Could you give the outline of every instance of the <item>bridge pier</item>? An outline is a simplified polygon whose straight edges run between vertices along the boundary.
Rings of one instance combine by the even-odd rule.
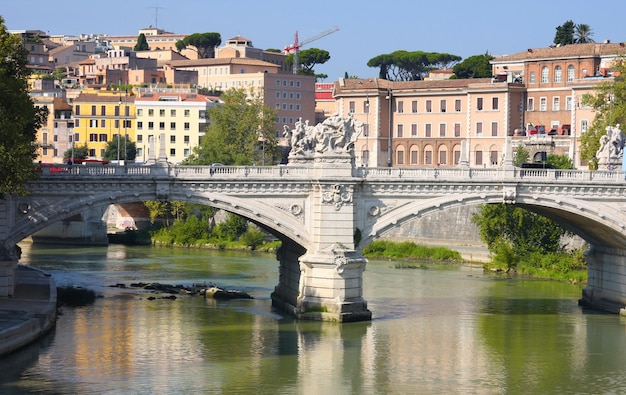
[[[4,247],[5,248],[0,247],[0,297],[9,297],[14,295],[15,287],[16,273],[19,260],[20,250],[18,246],[14,246],[12,249]]]
[[[583,289],[582,297],[579,301],[580,305],[615,313],[626,315],[626,250],[605,247],[591,246],[586,254],[586,258],[588,267],[588,275],[587,286]]]

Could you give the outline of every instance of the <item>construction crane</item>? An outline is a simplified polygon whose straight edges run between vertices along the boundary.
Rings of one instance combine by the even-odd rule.
[[[338,31],[339,30],[338,26],[333,28],[325,31],[315,36],[309,38],[299,42],[298,31],[296,31],[295,36],[294,43],[286,46],[284,50],[288,53],[292,51],[294,55],[293,60],[293,74],[298,74],[299,66],[299,54],[300,48],[307,44]]]

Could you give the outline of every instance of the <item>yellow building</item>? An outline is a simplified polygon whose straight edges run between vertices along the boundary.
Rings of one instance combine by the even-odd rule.
[[[157,157],[162,150],[165,152],[168,162],[176,164],[182,161],[190,155],[194,147],[200,143],[200,139],[204,136],[208,122],[207,110],[218,102],[218,98],[197,93],[194,89],[173,89],[161,88],[159,89],[140,89],[134,102],[136,107],[136,128],[137,162],[146,162]]]
[[[113,141],[118,134],[123,143],[125,135],[131,141],[135,141],[135,96],[130,92],[106,90],[96,90],[90,89],[84,91],[73,101],[75,146],[87,146],[89,159],[102,159],[109,141]],[[119,160],[124,160],[124,150],[121,148]]]

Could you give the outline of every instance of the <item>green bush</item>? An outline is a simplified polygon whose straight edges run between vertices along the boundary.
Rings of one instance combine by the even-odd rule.
[[[362,249],[363,256],[374,258],[409,259],[421,259],[444,260],[452,260],[459,261],[462,259],[459,253],[444,247],[432,247],[420,245],[408,241],[404,242],[394,242],[383,240],[377,240]]]

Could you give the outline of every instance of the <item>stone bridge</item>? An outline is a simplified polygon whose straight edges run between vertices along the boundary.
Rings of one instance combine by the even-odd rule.
[[[29,185],[30,196],[6,196],[0,203],[0,235],[1,247],[0,298],[13,295],[16,268],[19,260],[18,242],[52,223],[92,211],[100,213],[110,204],[155,200],[183,201],[208,205],[243,216],[277,236],[283,243],[276,256],[280,263],[280,275],[272,297],[273,303],[299,317],[343,321],[368,320],[371,314],[362,295],[366,259],[360,253],[361,248],[405,221],[456,206],[501,203],[515,204],[553,219],[588,242],[589,281],[581,300],[592,306],[616,312],[626,306],[626,183],[622,172],[524,169],[507,166],[500,168],[408,169],[355,167],[351,161],[340,163],[322,156],[307,165],[298,164],[270,167],[230,167],[170,166],[163,162],[150,166],[125,167],[109,166],[96,167],[74,166],[44,170],[41,179]]]
[[[49,225],[76,216],[91,217],[99,215],[108,205],[153,200],[181,201],[209,205],[244,217],[277,236],[283,243],[277,254],[280,267],[278,283],[272,294],[273,304],[300,318],[341,321],[369,320],[372,316],[363,297],[363,274],[366,264],[361,248],[406,221],[452,207],[496,203],[515,204],[553,219],[588,242],[590,248],[588,252],[589,280],[580,300],[590,306],[620,313],[626,304],[626,185],[623,172],[520,169],[512,166],[512,146],[508,143],[502,168],[469,168],[467,161],[467,147],[462,148],[461,165],[457,168],[404,169],[398,168],[367,168],[355,166],[354,144],[363,127],[352,119],[334,116],[313,127],[299,120],[293,130],[284,129],[291,148],[288,166],[256,167],[169,166],[163,147],[158,158],[149,157],[150,166],[61,166],[42,169],[42,178],[28,185],[29,196],[6,196],[0,203],[0,298],[13,296],[19,253],[18,242]]]

